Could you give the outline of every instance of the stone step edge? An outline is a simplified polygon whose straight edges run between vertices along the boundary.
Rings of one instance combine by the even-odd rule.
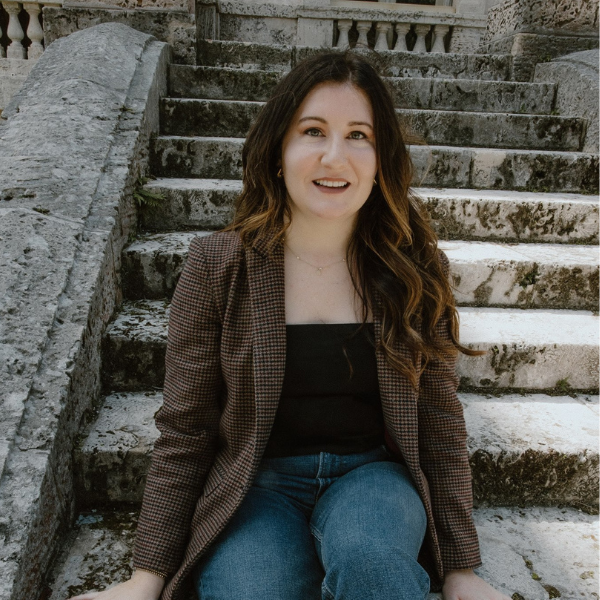
[[[538,394],[524,397],[514,394],[496,398],[464,393],[458,395],[464,409],[476,504],[487,503],[505,505],[516,502],[528,505],[570,505],[597,511],[598,487],[598,397],[554,397]],[[109,502],[135,502],[141,500],[145,476],[154,444],[159,436],[153,418],[163,402],[159,391],[139,393],[116,393],[106,397],[96,419],[86,430],[75,452],[76,478],[80,497],[97,502],[104,498]]]
[[[495,106],[490,112],[507,112],[506,108],[519,106],[519,110],[509,110],[509,114],[552,115],[554,100],[557,85],[552,83],[479,80],[443,77],[437,78],[413,78],[390,76],[385,76],[393,95],[395,108],[417,108],[410,105],[416,100],[422,106],[427,96],[427,102],[431,102],[434,95],[441,85],[444,92],[446,110],[452,111],[463,110],[452,105],[452,97],[459,93],[454,87],[470,88],[465,93],[474,94],[489,106],[489,97],[499,93],[518,94],[520,98],[507,100]],[[244,81],[243,78],[262,78],[267,89],[249,92],[251,97],[263,101],[269,97],[269,85],[274,87],[284,74],[262,70],[238,69],[227,67],[198,66],[194,65],[172,65],[170,70],[168,98],[177,98],[209,100],[242,100],[247,91],[240,92],[239,88],[227,86],[224,92],[222,82],[208,82],[208,87],[193,81],[177,81],[182,77],[209,77],[213,75],[230,74],[243,77],[236,83],[250,86],[251,81]],[[469,105],[477,105],[474,97],[469,101]],[[494,86],[494,89],[487,90],[484,86]],[[522,94],[528,95],[523,99]],[[409,101],[400,102],[404,99]]]
[[[498,189],[532,191],[549,191],[598,195],[598,154],[571,151],[535,150],[489,148],[410,144],[408,148],[414,167],[413,185],[476,189]],[[155,176],[162,177],[218,178],[236,180],[242,177],[241,153],[245,138],[189,136],[159,136],[152,141],[150,151],[150,165]]]
[[[450,260],[451,278],[457,303],[463,306],[519,306],[529,308],[538,307],[594,310],[598,304],[598,291],[591,283],[596,280],[600,259],[597,246],[546,244],[510,244],[494,242],[452,241],[439,242],[439,248],[446,252]],[[127,246],[122,254],[122,266],[126,275],[123,279],[123,294],[128,299],[155,299],[170,297],[187,258],[189,245],[194,237],[210,235],[209,231],[146,235]]]
[[[502,390],[536,391],[561,390],[565,393],[576,390],[590,392],[598,389],[598,316],[590,312],[550,309],[475,308],[459,307],[461,342],[468,347],[487,351],[483,357],[458,356],[457,371],[463,390],[477,389],[484,392],[496,393]],[[104,337],[105,383],[110,389],[121,390],[141,389],[152,386],[161,387],[164,376],[164,353],[166,345],[169,301],[153,301],[125,302]]]
[[[600,206],[600,202],[597,194],[584,194],[568,192],[533,192],[518,190],[492,190],[484,189],[413,187],[410,189],[416,194],[423,197],[430,196],[449,198],[454,200],[469,199],[475,199],[505,201],[509,202],[514,200],[529,201],[533,203],[546,202],[571,202],[584,203],[594,206]],[[146,184],[143,188],[152,190],[156,188],[190,190],[219,189],[241,191],[242,187],[242,179],[233,180],[202,178],[175,178],[157,177]],[[498,149],[498,153],[507,151]]]
[[[479,153],[507,154],[555,156],[568,158],[575,157],[581,157],[598,158],[600,155],[596,153],[579,151],[534,149],[532,150],[517,148],[513,149],[499,148],[487,148],[475,146],[451,146],[435,144],[427,144],[407,144],[408,149],[420,151],[425,149],[432,152],[441,151],[460,153],[464,152]],[[185,136],[165,134],[161,134],[153,138],[153,142],[160,141],[175,141],[222,142],[234,143],[240,145],[240,152],[246,138],[238,137],[216,136],[199,136],[197,135]]]
[[[593,245],[598,243],[598,227],[599,211],[597,196],[569,193],[543,193],[503,190],[444,189],[413,187],[414,193],[419,196],[433,228],[440,239],[498,241],[508,242],[578,244]],[[140,215],[141,229],[148,231],[187,231],[200,229],[219,230],[232,221],[235,200],[242,189],[242,180],[215,179],[166,178],[155,180],[144,188],[160,199],[155,204],[144,206]]]
[[[497,118],[506,117],[534,118],[538,119],[545,118],[549,119],[555,122],[563,122],[570,121],[584,124],[588,121],[582,117],[573,117],[564,115],[523,113],[492,112],[478,111],[464,111],[441,109],[430,109],[422,108],[418,109],[406,108],[394,108],[397,113],[408,117],[422,114],[426,115],[432,113],[440,114],[442,117],[447,114],[452,115],[459,113],[468,117],[474,118],[477,116],[492,116]],[[252,105],[263,106],[267,103],[263,101],[239,100],[205,99],[199,98],[183,98],[167,96],[160,99],[162,103],[178,103],[182,104],[187,103],[207,103],[234,104],[244,106]]]
[[[270,67],[278,67],[287,71],[296,65],[299,60],[326,50],[334,50],[334,48],[323,49],[304,46],[277,44],[267,44],[226,40],[197,40],[197,66],[206,66],[201,62],[205,57],[204,53],[208,50],[214,50],[218,52],[222,50],[244,50],[245,58],[250,53],[253,59],[253,52],[268,54],[270,61],[265,61],[263,57],[258,61],[263,64],[268,63]],[[416,68],[413,63],[437,62],[446,60],[452,62],[461,61],[467,64],[471,62],[489,61],[493,63],[492,70],[500,72],[496,66],[501,65],[504,77],[511,77],[513,57],[509,54],[482,54],[444,53],[433,56],[429,53],[424,54],[409,52],[399,52],[387,50],[375,52],[371,50],[354,48],[352,51],[369,59],[375,63],[376,68],[386,64],[391,59],[396,65],[404,58]],[[274,64],[273,59],[277,59],[286,54],[285,64],[280,60]],[[256,63],[252,61],[243,64],[247,65]],[[490,79],[494,80],[505,80],[503,79]]]
[[[515,599],[544,600],[550,598],[593,598],[597,593],[598,569],[597,552],[598,518],[570,509],[557,509],[488,508],[475,510],[473,516],[479,535],[483,565],[476,572],[500,592]],[[51,570],[49,577],[50,600],[60,600],[95,589],[103,590],[130,577],[132,570],[131,558],[138,515],[137,511],[102,511],[94,510],[80,514],[74,527],[64,539],[63,546]],[[441,594],[430,594],[427,600],[440,600]],[[196,600],[194,595],[184,600]]]

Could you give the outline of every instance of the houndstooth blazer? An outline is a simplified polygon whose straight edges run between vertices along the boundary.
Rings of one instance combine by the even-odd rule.
[[[134,566],[170,574],[161,600],[182,600],[187,597],[189,576],[195,564],[225,526],[250,488],[273,424],[284,376],[286,344],[284,289],[283,246],[268,254],[265,241],[258,241],[250,248],[243,247],[236,232],[219,233],[194,239],[171,304],[163,404],[155,419],[161,434],[154,447],[134,548]],[[420,494],[428,516],[428,532],[424,560],[434,583],[443,580],[444,571],[480,566],[477,535],[471,518],[472,494],[463,411],[456,394],[457,381],[454,361],[432,362],[421,376],[418,390],[387,364],[381,352],[376,352],[380,392],[388,439],[398,448]],[[443,319],[438,325],[440,335],[448,336],[448,322]],[[381,338],[381,323],[375,318],[375,339]],[[400,346],[407,360],[412,360],[409,350]]]

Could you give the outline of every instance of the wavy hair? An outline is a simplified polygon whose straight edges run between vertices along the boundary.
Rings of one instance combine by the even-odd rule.
[[[246,246],[259,237],[266,239],[271,249],[281,242],[291,217],[284,180],[277,177],[282,151],[282,142],[296,112],[310,91],[322,83],[351,84],[365,93],[372,107],[375,143],[378,168],[377,180],[367,200],[358,213],[356,225],[347,252],[347,260],[354,287],[363,307],[363,324],[370,314],[378,315],[382,324],[380,347],[390,365],[405,376],[416,386],[421,369],[433,358],[446,359],[460,351],[468,355],[481,354],[458,343],[458,319],[453,294],[448,280],[447,265],[437,249],[437,239],[421,201],[410,189],[413,169],[403,130],[395,111],[392,96],[372,65],[365,59],[347,51],[322,53],[301,62],[279,82],[251,128],[242,151],[243,189],[236,202],[233,221],[226,229],[237,231]],[[406,343],[414,360],[408,365],[399,352],[399,342]],[[449,319],[449,331],[440,331],[436,326],[444,315]],[[421,366],[415,363],[419,352],[422,357]]]

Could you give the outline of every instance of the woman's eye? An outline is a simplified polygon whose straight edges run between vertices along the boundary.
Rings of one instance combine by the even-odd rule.
[[[351,139],[357,139],[355,140],[362,139],[367,139],[367,135],[360,131],[353,131],[350,135]]]
[[[310,136],[315,137],[319,136],[321,133],[319,129],[315,128],[310,128],[306,130],[305,133],[306,134]]]

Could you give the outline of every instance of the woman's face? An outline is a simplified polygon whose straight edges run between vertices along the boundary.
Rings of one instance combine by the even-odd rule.
[[[294,116],[284,137],[282,145],[282,169],[290,203],[292,218],[324,219],[329,220],[353,220],[371,192],[377,168],[372,109],[367,96],[359,89],[350,84],[325,83],[316,87],[307,95]]]

